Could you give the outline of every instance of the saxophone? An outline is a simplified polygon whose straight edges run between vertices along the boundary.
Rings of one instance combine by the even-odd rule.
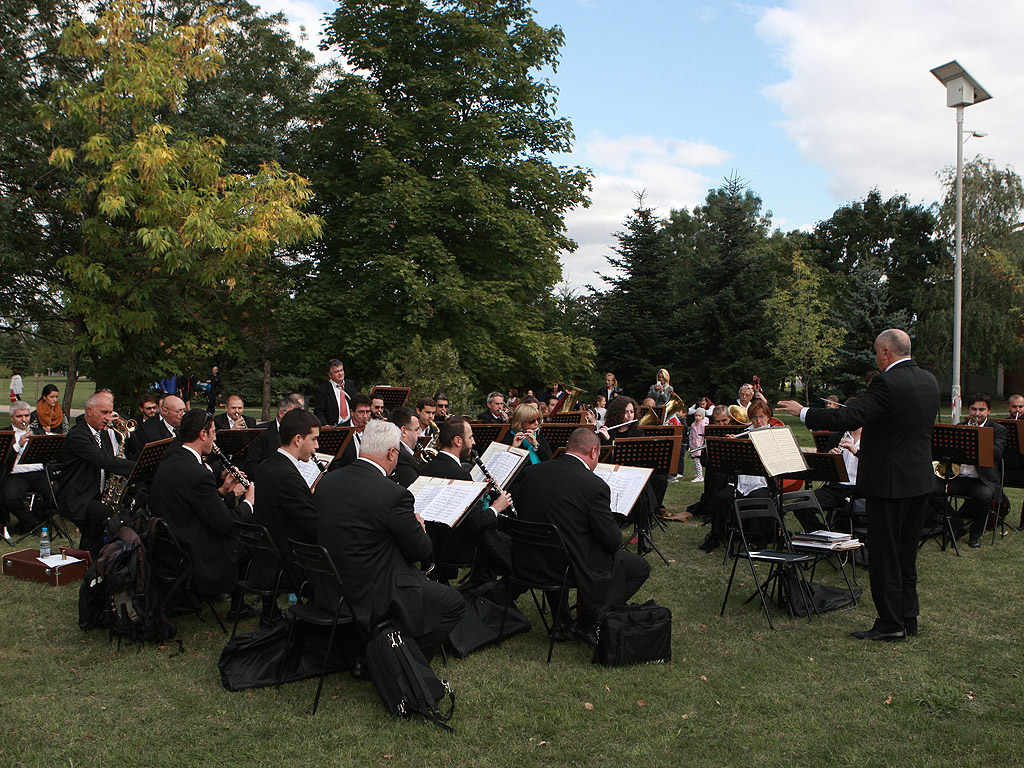
[[[128,478],[108,472],[102,500],[103,504],[116,509],[121,502],[128,484]],[[117,433],[120,439],[116,457],[120,459],[124,458],[126,441],[136,429],[138,424],[133,420],[126,420],[117,416],[108,426]]]

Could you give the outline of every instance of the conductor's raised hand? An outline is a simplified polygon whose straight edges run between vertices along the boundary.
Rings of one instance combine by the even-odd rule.
[[[794,416],[799,416],[804,406],[797,401],[789,400],[783,400],[778,402],[776,407]]]

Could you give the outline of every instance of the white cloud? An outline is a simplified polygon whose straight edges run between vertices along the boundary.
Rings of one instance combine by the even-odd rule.
[[[562,256],[564,282],[577,287],[590,283],[599,286],[601,282],[594,272],[608,272],[610,268],[604,256],[613,255],[614,234],[623,230],[626,219],[637,206],[637,192],[644,192],[644,204],[666,218],[671,209],[689,208],[702,203],[715,180],[696,169],[709,166],[718,166],[729,159],[729,153],[711,144],[645,136],[608,137],[596,132],[578,145],[575,156],[595,170],[590,208],[570,211],[566,217],[567,232],[580,244],[576,252]]]
[[[943,86],[929,73],[931,69],[955,58],[994,95],[992,101],[966,108],[965,126],[990,132],[991,137],[965,145],[965,158],[981,153],[1001,165],[1020,165],[1024,149],[1016,139],[1024,112],[1024,74],[1020,65],[1020,35],[1024,25],[1024,4],[993,0],[979,0],[969,5],[948,0],[863,0],[855,4],[844,0],[794,0],[786,6],[765,11],[758,24],[758,31],[776,50],[790,77],[764,90],[767,96],[778,103],[787,117],[783,125],[804,156],[830,173],[829,190],[840,200],[860,199],[876,185],[885,195],[903,192],[914,202],[931,203],[942,194],[935,173],[956,161],[955,111],[945,107]]]

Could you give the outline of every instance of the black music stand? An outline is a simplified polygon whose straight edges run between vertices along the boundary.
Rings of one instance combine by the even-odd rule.
[[[705,428],[705,438],[715,437],[720,438],[732,434],[737,434],[746,430],[748,426],[734,424],[718,425],[709,424]]]
[[[566,411],[551,414],[547,417],[548,423],[559,424],[573,424],[578,426],[586,423],[586,411]]]
[[[820,453],[824,453],[830,450],[829,444],[832,440],[835,433],[831,431],[817,430],[812,430],[812,435],[816,451]]]
[[[344,426],[342,427],[321,427],[318,440],[318,452],[334,456],[331,463],[341,457],[350,442],[355,431],[355,427]]]
[[[500,424],[494,424],[475,421],[470,422],[475,443],[475,448],[481,456],[492,442],[501,442],[509,430],[509,425],[504,423]]]
[[[405,404],[411,392],[411,388],[405,387],[394,387],[383,385],[378,385],[373,387],[369,395],[371,399],[376,398],[383,399],[385,408],[390,411]]]
[[[570,436],[576,429],[583,428],[594,430],[594,425],[580,424],[569,424],[545,423],[540,426],[539,434],[546,439],[553,450],[559,447],[563,447],[567,446]]]
[[[1007,431],[1007,442],[1004,454],[1004,463],[1007,456],[1024,455],[1024,420],[1002,419],[990,419],[996,423],[1001,424]],[[1005,528],[1009,528],[1015,532],[1020,531],[1006,520],[1008,515],[998,516],[998,511],[1001,507],[1002,499],[997,499],[996,504],[996,510],[997,519],[993,529],[993,544],[995,540],[995,528],[1000,526],[1005,537]],[[1004,468],[1002,490],[1007,486],[1005,480],[1005,470]],[[1021,487],[1015,485],[1011,485],[1008,487]],[[1007,514],[1010,508],[1007,507]]]
[[[614,440],[611,463],[626,466],[649,468],[659,473],[670,473],[672,467],[677,465],[680,438],[666,437],[642,437],[638,438],[621,438]],[[657,554],[668,566],[669,562],[654,543],[651,534],[650,520],[634,520],[634,533],[637,538],[638,553],[642,553],[644,544]],[[652,518],[660,526],[664,527],[664,523],[652,512]],[[671,464],[674,456],[676,464]]]
[[[7,459],[9,451],[13,443],[14,435],[14,431],[0,431],[0,468],[5,468],[7,465]]]
[[[126,487],[135,484],[150,483],[155,476],[158,467],[168,447],[174,442],[176,438],[166,438],[164,439],[146,444],[136,460],[136,464],[129,477]]]
[[[266,428],[251,428],[247,429],[234,429],[216,430],[216,444],[222,453],[236,461],[244,459],[247,453],[249,446],[265,432]]]
[[[30,435],[20,459],[21,464],[42,464],[50,492],[49,516],[31,531],[18,539],[13,545],[17,545],[30,536],[37,535],[45,524],[55,535],[62,535],[73,547],[74,545],[66,526],[57,513],[57,500],[54,485],[55,479],[53,473],[59,465],[59,459],[62,454],[65,435]]]
[[[932,459],[940,464],[936,472],[943,481],[943,504],[940,547],[943,552],[951,542],[957,556],[960,556],[951,518],[947,511],[950,507],[949,481],[959,472],[953,469],[954,464],[969,464],[977,466],[991,467],[993,463],[993,430],[965,425],[949,425],[937,423],[933,425],[932,440]],[[937,532],[931,531],[922,537],[919,548],[930,539],[938,536]]]
[[[642,428],[645,437],[659,437],[678,438],[678,450],[674,450],[671,466],[670,475],[676,474],[679,466],[680,456],[683,451],[684,439],[687,432],[686,426],[677,424],[671,424],[667,425],[649,426]]]

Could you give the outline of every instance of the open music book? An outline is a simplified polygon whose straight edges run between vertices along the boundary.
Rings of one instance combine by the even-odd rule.
[[[312,488],[321,475],[320,469],[312,459],[306,462],[298,461],[297,464],[300,473],[310,488]],[[323,462],[325,466],[330,464],[334,457],[326,454],[318,454],[315,455]]]
[[[425,520],[440,523],[454,528],[473,505],[477,502],[487,489],[487,483],[452,479],[428,477],[417,478],[409,487],[415,498],[415,512]]]
[[[645,485],[653,473],[653,469],[648,468],[598,463],[594,473],[607,483],[611,490],[611,512],[627,517],[636,502]]]
[[[790,427],[785,426],[756,429],[749,432],[749,437],[768,475],[775,476],[805,471],[809,469]]]
[[[529,451],[495,441],[490,443],[480,458],[495,481],[503,490],[511,480],[528,459]],[[486,482],[486,478],[480,468],[474,464],[471,474],[473,480],[479,482]]]

